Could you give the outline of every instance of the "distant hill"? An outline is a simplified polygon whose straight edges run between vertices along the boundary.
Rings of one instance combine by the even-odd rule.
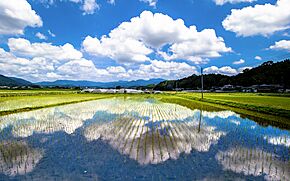
[[[261,84],[278,84],[284,86],[282,87],[290,88],[290,59],[274,63],[271,61],[266,62],[261,65],[250,70],[245,70],[241,73],[233,77],[232,78],[232,84],[234,85],[238,85],[247,86]]]
[[[146,86],[152,84],[158,84],[163,81],[165,80],[163,79],[155,79],[143,80],[139,79],[141,80],[128,81],[124,81],[108,82],[100,82],[86,81],[82,81],[64,80],[59,80],[52,82],[40,82],[36,83],[37,85],[44,86],[51,86],[70,87],[89,87],[108,88],[114,88],[117,86],[126,87],[133,87]]]
[[[7,77],[3,75],[0,75],[0,86],[29,86],[33,85],[32,83],[23,79],[12,77]]]
[[[20,78],[12,77],[8,77],[11,79],[19,83],[19,84],[26,85],[32,85],[34,84],[26,80]]]
[[[286,88],[290,88],[290,60],[288,59],[283,61],[274,63],[271,61],[266,62],[259,66],[254,68],[245,70],[241,73],[237,75],[233,76],[229,76],[218,74],[208,74],[204,75],[204,89],[210,89],[214,87],[220,87],[229,84],[243,86],[259,85],[264,84],[278,84]],[[164,81],[155,86],[154,90],[171,90],[175,88],[192,89],[201,89],[201,79],[200,75],[194,74],[190,76],[182,79],[174,80]]]

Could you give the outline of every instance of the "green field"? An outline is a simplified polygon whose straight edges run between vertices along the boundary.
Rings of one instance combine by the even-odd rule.
[[[290,99],[289,94],[281,95],[283,94],[272,94],[250,93],[204,93],[204,97],[205,98],[201,99],[201,93],[177,93],[173,95],[191,100],[195,100],[210,103],[233,107],[238,108],[254,111],[261,113],[269,114],[279,116],[290,118]]]
[[[263,123],[263,120],[270,120],[270,123],[275,122],[272,124],[282,123],[287,125],[286,127],[290,125],[290,99],[289,94],[284,95],[280,94],[237,93],[204,93],[204,99],[201,99],[201,93],[184,93],[166,92],[168,93],[152,95],[154,94],[131,95],[127,94],[125,96],[144,97],[149,97],[158,99],[162,101],[174,103],[194,109],[197,107],[202,107],[209,110],[226,109],[232,110],[241,114],[259,118]],[[92,100],[117,96],[124,96],[121,94],[99,94],[81,93],[75,90],[67,90],[47,89],[41,90],[0,90],[0,115],[5,115],[13,113],[21,112],[43,108]]]
[[[290,111],[290,97],[286,96],[280,96],[282,95],[278,93],[276,97],[275,94],[269,94],[271,95],[266,94],[248,93],[204,93],[204,98],[207,99],[220,101],[231,102],[260,106],[269,107],[279,109],[285,109]],[[182,95],[191,97],[200,98],[202,94],[198,93],[188,93],[182,94],[184,93],[180,93],[177,95],[184,96]]]
[[[40,90],[34,91],[36,90],[28,91],[27,90],[21,91],[14,91],[0,90],[0,115],[5,115],[13,113],[27,111],[42,108],[55,106],[67,104],[80,102],[99,99],[104,98],[112,97],[112,94],[94,94],[78,93],[77,91],[57,90]]]
[[[80,92],[78,90],[68,89],[41,89],[23,90],[12,90],[0,89],[0,97],[4,97],[21,96],[30,96],[35,95],[33,96],[40,95],[54,95],[67,94],[71,93],[71,94]]]

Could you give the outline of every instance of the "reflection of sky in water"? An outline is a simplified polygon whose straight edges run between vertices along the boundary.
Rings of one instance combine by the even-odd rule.
[[[231,111],[222,111],[216,112],[200,111],[198,107],[192,110],[175,104],[161,103],[153,99],[139,100],[138,99],[106,99],[44,109],[0,117],[0,139],[2,144],[9,142],[21,141],[22,147],[26,146],[31,153],[27,163],[35,160],[25,172],[18,157],[14,165],[8,167],[3,155],[0,159],[2,168],[0,179],[8,176],[16,178],[30,178],[47,179],[56,178],[96,180],[138,179],[153,180],[165,179],[198,180],[216,178],[223,180],[227,178],[282,180],[289,180],[289,165],[287,166],[289,159],[289,146],[290,138],[289,131],[283,130],[273,127],[262,127],[248,119],[242,118],[237,114]],[[264,169],[265,161],[268,168]],[[266,157],[259,157],[262,153]]]

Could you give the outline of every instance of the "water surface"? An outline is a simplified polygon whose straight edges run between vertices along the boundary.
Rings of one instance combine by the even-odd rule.
[[[20,180],[24,179],[33,180],[130,180],[166,180],[170,179],[185,180],[272,180],[290,180],[290,135],[289,131],[269,126],[264,128],[252,120],[245,118],[234,112],[227,110],[217,110],[198,105],[193,110],[176,104],[158,102],[154,99],[136,99],[128,98],[113,98],[43,109],[0,117],[0,180]]]

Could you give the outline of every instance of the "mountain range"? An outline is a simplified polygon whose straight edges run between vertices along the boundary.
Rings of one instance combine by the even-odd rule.
[[[12,86],[10,87],[15,86],[31,86],[34,84],[30,82],[20,78],[11,77],[7,77],[3,75],[0,75],[0,86]]]
[[[56,86],[63,87],[89,87],[108,88],[114,88],[118,86],[122,87],[126,87],[126,88],[130,87],[134,87],[147,86],[153,84],[158,84],[163,81],[165,80],[163,79],[158,79],[160,78],[156,79],[152,79],[146,80],[139,79],[141,80],[126,81],[106,82],[99,82],[87,81],[83,81],[63,80],[59,80],[51,82],[41,82],[35,83],[35,84],[46,87]]]
[[[139,79],[141,80],[127,81],[106,82],[82,81],[64,80],[59,80],[51,82],[42,82],[32,83],[23,79],[14,77],[9,77],[2,75],[0,75],[0,86],[7,86],[11,87],[20,86],[32,86],[53,87],[57,87],[55,86],[62,87],[87,87],[108,88],[114,88],[118,86],[127,88],[130,87],[139,87],[158,84],[163,81],[165,80],[163,79],[153,79],[145,80]]]

